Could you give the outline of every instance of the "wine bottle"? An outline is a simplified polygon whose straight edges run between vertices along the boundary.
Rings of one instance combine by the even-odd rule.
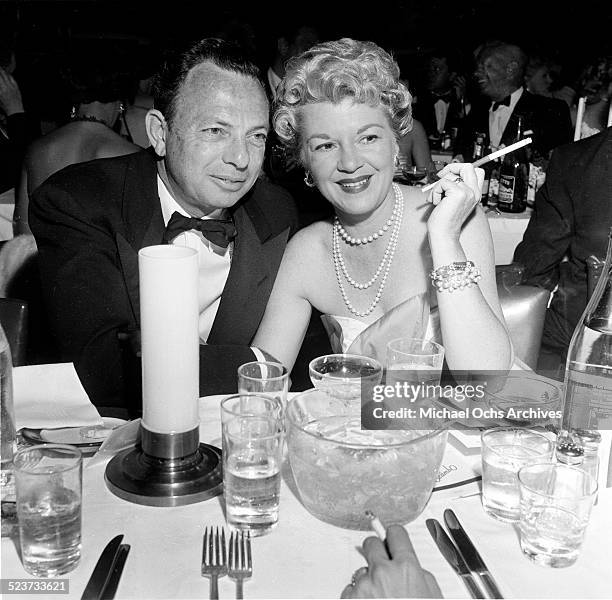
[[[481,159],[485,155],[486,147],[486,134],[481,132],[475,132],[471,162]],[[483,167],[484,173],[484,178],[481,193],[481,203],[485,206],[487,205],[491,168],[490,163],[486,163]]]
[[[503,212],[510,212],[515,213],[522,212],[526,209],[526,205],[529,182],[529,162],[524,148],[519,148],[513,152],[509,153],[504,156],[500,167],[499,182],[498,209]],[[523,137],[523,117],[517,114],[517,130],[512,143],[520,141]]]
[[[582,316],[574,330],[568,350],[565,375],[565,385],[563,411],[563,429],[574,430],[598,431],[612,428],[612,228],[609,235],[606,258],[600,278]]]

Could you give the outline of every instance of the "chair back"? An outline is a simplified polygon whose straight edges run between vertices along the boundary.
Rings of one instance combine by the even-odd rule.
[[[21,366],[26,364],[27,336],[28,324],[28,305],[26,301],[12,298],[0,298],[0,323],[6,335],[11,351],[13,366]]]
[[[506,271],[497,267],[497,290],[502,310],[514,348],[515,355],[531,368],[536,369],[539,355],[546,311],[550,295],[550,291],[543,288],[518,283],[520,279],[514,276],[513,270]]]

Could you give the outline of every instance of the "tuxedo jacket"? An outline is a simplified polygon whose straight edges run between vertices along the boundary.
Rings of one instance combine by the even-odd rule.
[[[74,361],[77,372],[92,402],[101,407],[127,407],[133,415],[140,408],[140,362],[130,342],[138,338],[140,317],[139,298],[138,251],[145,246],[161,244],[165,228],[157,188],[156,156],[150,149],[127,156],[98,160],[70,166],[55,174],[36,190],[30,206],[30,225],[38,245],[42,288],[51,328],[61,353],[61,360]],[[296,217],[292,198],[283,188],[259,181],[232,210],[237,232],[229,274],[207,344],[200,346],[200,395],[230,393],[236,391],[236,369],[240,364],[256,359],[249,346],[263,315],[287,241],[295,227]]]
[[[434,136],[438,134],[437,123],[435,109],[435,104],[439,98],[428,89],[418,93],[418,99],[413,108],[413,114],[414,118],[421,122],[428,136]],[[453,127],[459,129],[463,116],[463,109],[461,103],[454,92],[455,91],[451,91],[449,97],[449,104],[444,129],[449,132]]]
[[[552,290],[559,284],[546,316],[544,338],[550,348],[566,351],[574,329],[587,303],[587,273],[586,260],[591,254],[603,260],[606,253],[608,234],[612,225],[612,127],[585,139],[559,147],[553,153],[547,172],[546,181],[536,195],[534,210],[522,241],[515,250],[514,259],[525,267],[524,282]]]
[[[514,142],[517,129],[517,115],[523,115],[523,131],[531,130],[533,141],[531,148],[537,155],[548,159],[550,151],[557,146],[571,142],[572,138],[572,127],[569,109],[564,101],[532,94],[524,89],[522,94],[514,108],[502,135],[500,143],[507,146]],[[475,132],[483,132],[489,135],[489,110],[491,103],[489,98],[482,98],[474,102],[470,112],[464,120],[459,130],[455,153],[461,153],[466,161],[470,161],[472,156],[474,138]]]

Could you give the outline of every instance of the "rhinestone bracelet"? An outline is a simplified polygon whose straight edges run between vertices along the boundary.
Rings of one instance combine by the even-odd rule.
[[[472,261],[465,261],[463,262],[453,262],[452,264],[439,267],[430,273],[432,284],[439,292],[452,292],[458,289],[463,289],[478,282],[481,278],[481,274],[479,270]]]

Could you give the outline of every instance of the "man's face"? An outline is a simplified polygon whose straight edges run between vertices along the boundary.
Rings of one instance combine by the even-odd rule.
[[[482,93],[494,100],[502,100],[509,92],[508,90],[511,86],[511,80],[508,72],[506,60],[498,54],[492,53],[479,58],[475,72],[475,76]]]
[[[269,124],[268,105],[264,90],[254,78],[222,69],[211,63],[204,63],[192,68],[180,89],[173,122],[167,126],[165,146],[157,153],[164,157],[161,173],[173,196],[181,206],[194,217],[209,215],[234,205],[250,190],[259,175],[263,161]]]
[[[439,91],[444,91],[449,86],[450,80],[450,74],[446,59],[442,57],[433,57],[428,61],[427,70],[427,86],[429,90]]]

